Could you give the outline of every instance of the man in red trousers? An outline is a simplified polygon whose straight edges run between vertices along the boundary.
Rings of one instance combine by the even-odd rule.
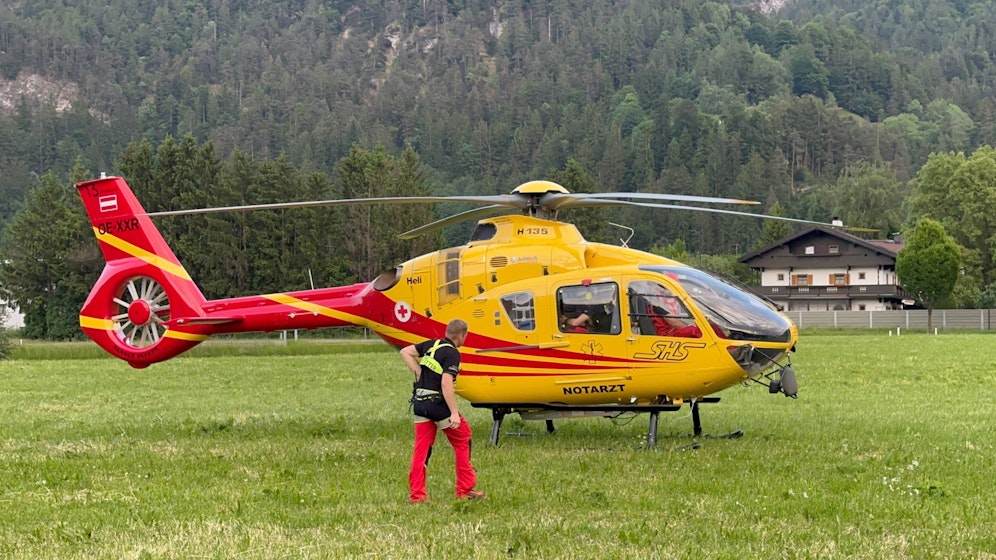
[[[403,348],[400,353],[406,364],[415,376],[412,400],[413,405],[415,441],[409,476],[411,503],[425,502],[428,498],[425,484],[427,463],[437,432],[440,427],[454,449],[456,477],[456,496],[461,499],[483,499],[484,493],[473,489],[476,484],[476,473],[470,461],[472,432],[464,417],[458,411],[454,385],[460,369],[461,356],[458,349],[466,340],[468,333],[468,324],[459,318],[448,322],[444,339],[429,340]]]

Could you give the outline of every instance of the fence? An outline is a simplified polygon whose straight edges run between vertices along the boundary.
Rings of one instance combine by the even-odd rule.
[[[783,312],[800,328],[866,329],[911,329],[927,330],[927,310],[890,310],[888,311],[791,311]],[[996,309],[972,309],[950,310],[933,310],[932,327],[939,330],[957,329],[962,330],[991,330],[996,328]]]

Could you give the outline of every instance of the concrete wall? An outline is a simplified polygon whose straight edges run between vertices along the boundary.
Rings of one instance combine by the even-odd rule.
[[[871,311],[786,311],[785,315],[800,328],[877,329],[902,329],[927,330],[927,310],[873,310]],[[996,330],[996,309],[976,310],[934,310],[932,318],[932,327],[939,330],[957,329],[962,330]]]

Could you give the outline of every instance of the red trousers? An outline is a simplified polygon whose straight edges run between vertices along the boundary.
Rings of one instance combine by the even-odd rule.
[[[415,440],[409,476],[410,490],[410,497],[412,502],[422,501],[427,498],[426,485],[426,466],[430,450],[435,441],[437,432],[437,426],[435,422],[425,421],[414,423]],[[455,472],[456,476],[455,489],[457,497],[462,497],[468,494],[476,485],[476,473],[470,461],[472,431],[465,418],[461,415],[461,421],[458,428],[449,428],[442,430],[453,448],[455,456]]]

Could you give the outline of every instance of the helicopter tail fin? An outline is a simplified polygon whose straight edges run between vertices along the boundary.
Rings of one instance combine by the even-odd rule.
[[[204,321],[204,297],[155,226],[123,178],[108,177],[76,184],[106,264],[103,272],[91,291],[80,313],[80,325],[85,334],[110,353],[138,368],[170,358],[198,344],[209,336],[214,325],[241,320],[220,318]]]

